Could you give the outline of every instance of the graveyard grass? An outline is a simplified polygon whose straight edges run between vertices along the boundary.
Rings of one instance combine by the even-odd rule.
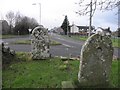
[[[62,87],[61,84],[62,81],[76,81],[78,76],[79,66],[79,60],[69,60],[68,62],[64,61],[63,61],[59,58],[53,58],[46,60],[32,60],[30,56],[30,53],[17,52],[17,54],[15,60],[9,65],[5,68],[3,69],[2,74],[3,78],[2,76],[3,83],[2,87],[5,88],[39,88],[60,88]],[[120,65],[120,61],[116,61],[118,60],[114,61],[113,60],[112,67],[112,71],[110,76],[110,80],[113,85],[113,86],[117,87],[118,85],[118,75],[119,77],[118,72],[118,62]]]

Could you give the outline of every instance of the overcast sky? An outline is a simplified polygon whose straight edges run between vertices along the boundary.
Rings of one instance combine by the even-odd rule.
[[[1,0],[0,3],[0,19],[6,19],[5,17],[6,13],[10,11],[14,11],[15,13],[19,11],[21,14],[34,18],[39,22],[40,17],[40,13],[39,4],[35,5],[31,5],[34,3],[41,3],[41,24],[45,26],[43,27],[50,28],[62,26],[61,25],[64,19],[64,15],[67,15],[70,25],[73,23],[80,26],[81,25],[89,25],[89,17],[87,16],[79,16],[78,14],[74,13],[80,9],[80,7],[76,4],[74,4],[79,2],[79,0]],[[114,10],[102,13],[103,12],[97,11],[94,15],[92,25],[96,27],[104,27],[102,28],[111,27],[112,32],[114,29],[115,31],[118,26],[118,16],[114,14],[118,13],[117,12],[117,8],[116,10]]]

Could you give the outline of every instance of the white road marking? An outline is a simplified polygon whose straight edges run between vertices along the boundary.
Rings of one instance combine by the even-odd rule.
[[[57,37],[59,38],[56,39],[64,40],[65,40],[65,39]]]
[[[75,44],[81,44],[78,42],[67,40],[59,37],[55,37],[60,40],[64,40],[66,42],[75,43],[73,44],[77,43]]]
[[[61,44],[67,47],[73,47],[75,46],[71,46],[66,44]]]

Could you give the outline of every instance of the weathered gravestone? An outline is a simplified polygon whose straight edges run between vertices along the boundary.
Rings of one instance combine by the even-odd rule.
[[[49,53],[49,41],[50,43],[48,33],[47,28],[46,30],[43,26],[39,26],[35,28],[32,32],[32,37],[31,41],[32,49],[32,58],[35,59],[44,59],[49,58],[50,54]]]
[[[95,34],[88,38],[88,39],[83,46],[81,50],[80,63],[80,67],[79,71],[78,76],[79,85],[82,86],[91,86],[89,87],[93,86],[94,87],[98,86],[98,87],[100,86],[105,87],[109,84],[109,80],[108,80],[111,69],[112,60],[113,54],[113,50],[112,43],[110,37],[106,35],[104,36],[97,34]]]

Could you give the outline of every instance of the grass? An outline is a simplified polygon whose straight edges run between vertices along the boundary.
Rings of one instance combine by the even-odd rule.
[[[31,40],[17,40],[17,41],[10,43],[13,44],[29,44],[30,45],[31,44]],[[53,41],[53,39],[50,43],[51,46],[57,45],[61,45],[61,43],[56,41]]]
[[[71,36],[72,37],[68,37],[71,38],[75,40],[86,41],[88,37],[87,36],[83,36],[73,35]],[[112,41],[113,47],[115,47],[120,48],[119,42],[120,44],[120,39],[118,38],[113,39],[112,37]],[[66,36],[63,37],[69,38]]]
[[[120,38],[114,38],[116,39],[112,39],[113,46],[116,47],[120,48]]]
[[[88,37],[86,36],[73,35],[72,34],[69,38],[67,35],[60,35],[64,38],[67,38],[75,40],[86,41]]]
[[[55,45],[61,45],[61,43],[57,41],[52,40],[50,43],[50,45],[54,46]]]
[[[117,65],[120,65],[120,58],[119,61],[116,60],[112,62],[112,68],[111,72],[110,79],[111,84],[115,87],[119,87],[118,86],[120,87],[119,81],[120,81],[119,75],[120,76],[119,66]]]
[[[20,59],[16,62],[13,62],[7,67],[3,70],[2,75],[3,76],[2,79],[3,80],[2,84],[3,88],[37,88],[61,88],[61,82],[64,81],[70,81],[77,80],[77,76],[79,68],[79,61],[77,60],[68,61],[68,63],[66,63],[59,58],[53,58],[46,60],[31,60],[30,55],[30,53],[26,53],[20,52],[18,53],[17,54],[17,58],[19,58]],[[120,65],[120,61],[113,61],[112,66],[112,72],[110,76],[110,80],[113,85],[113,86],[117,87],[118,85],[118,62]]]
[[[18,40],[11,43],[12,44],[31,44],[31,40]]]
[[[64,63],[60,58],[53,58],[48,60],[44,60],[40,61],[40,60],[33,61],[29,59],[30,60],[26,61],[26,56],[29,57],[29,54],[25,53],[18,53],[17,56],[21,57],[18,59],[22,60],[22,62],[12,63],[9,67],[4,70],[3,71],[3,88],[11,88],[9,87],[16,88],[41,88],[43,87],[48,88],[46,87],[53,88],[60,88],[61,86],[61,82],[63,81],[76,79],[77,78],[77,74],[79,66],[79,61],[71,61],[70,60],[69,65]],[[66,65],[67,67],[68,68],[64,67]],[[74,70],[74,74],[73,72]],[[63,65],[63,68],[62,66]]]
[[[0,35],[0,39],[5,39],[10,38],[14,38],[19,35]]]
[[[88,37],[86,36],[79,36],[75,35],[77,36],[72,36],[70,37],[77,40],[86,41]]]

